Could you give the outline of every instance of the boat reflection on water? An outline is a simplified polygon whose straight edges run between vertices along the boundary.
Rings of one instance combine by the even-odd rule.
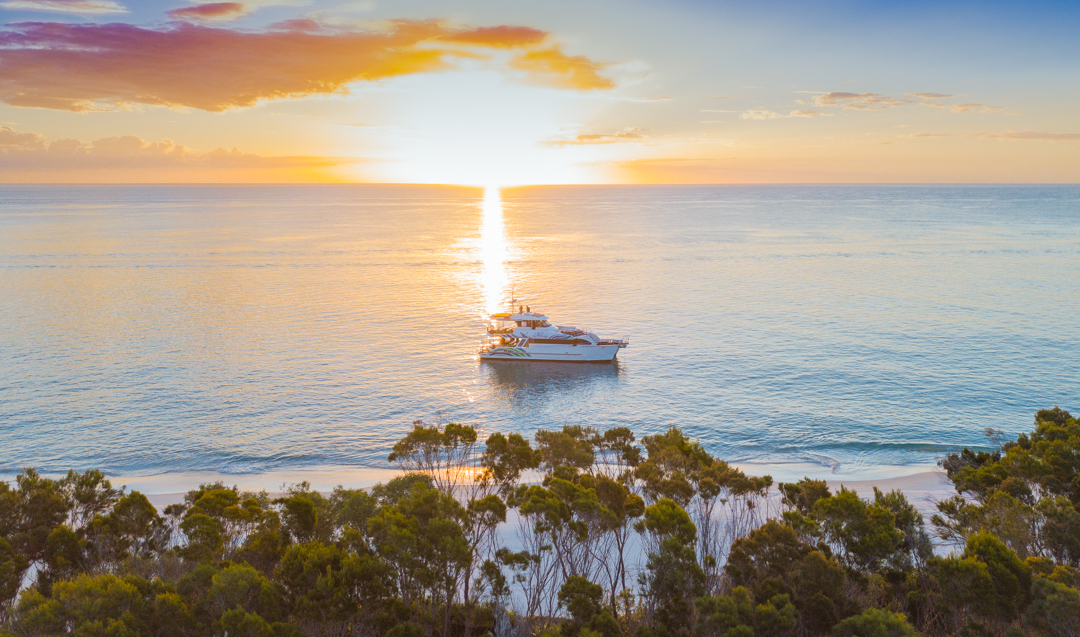
[[[556,399],[561,395],[572,395],[576,401],[589,393],[610,391],[617,389],[623,369],[617,359],[611,363],[595,364],[568,364],[560,362],[531,361],[527,362],[503,360],[495,362],[481,361],[482,374],[489,380],[496,396],[514,404],[529,403]]]

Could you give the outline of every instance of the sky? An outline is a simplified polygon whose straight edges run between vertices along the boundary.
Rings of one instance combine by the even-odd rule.
[[[0,0],[0,183],[402,182],[495,186],[596,183],[1080,183],[1080,2],[896,2],[868,1],[768,2],[593,0],[245,0],[234,2],[103,0]]]

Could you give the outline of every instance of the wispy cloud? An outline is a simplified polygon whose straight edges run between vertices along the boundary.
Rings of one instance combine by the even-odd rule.
[[[112,0],[6,0],[0,3],[0,8],[12,10],[75,14],[82,15],[113,14],[127,13],[127,9],[122,5]]]
[[[928,107],[943,108],[947,109],[954,113],[965,113],[969,112],[988,113],[1000,113],[1014,115],[1019,115],[1020,113],[1006,107],[985,105],[976,103],[970,103],[952,104],[936,102],[919,102],[919,105]]]
[[[942,100],[958,97],[958,94],[950,94],[931,92],[920,92],[908,93],[902,98],[895,98],[887,95],[875,93],[828,92],[820,94],[809,100],[798,100],[799,104],[829,107],[837,107],[847,110],[873,111],[913,104],[921,106],[947,109],[954,113],[997,113],[1019,115],[1019,113],[1006,107],[972,103],[950,103]]]
[[[812,102],[814,105],[837,107],[850,110],[878,110],[903,105],[911,102],[911,100],[894,98],[875,93],[829,92],[815,97]]]
[[[0,30],[1,101],[14,105],[77,111],[123,108],[136,103],[217,111],[252,105],[263,100],[346,92],[350,83],[452,69],[460,58],[490,57],[496,49],[513,49],[508,66],[530,82],[579,91],[610,89],[615,83],[600,73],[605,65],[583,56],[567,56],[544,32],[526,27],[457,28],[439,21],[396,20],[374,30],[326,26],[308,19],[278,24],[266,31],[255,32],[179,22],[157,29],[121,24],[20,23]]]
[[[899,136],[905,138],[935,138],[956,137],[976,139],[988,139],[1006,141],[1043,141],[1047,142],[1080,141],[1080,133],[1057,133],[1041,131],[1017,131],[1009,130],[1003,131],[964,133],[951,134],[947,133],[919,133]]]
[[[816,116],[831,116],[831,114],[819,110],[805,109],[791,111],[785,114],[770,110],[760,109],[755,109],[740,112],[740,119],[753,120],[764,120],[788,118],[808,118]]]
[[[646,140],[647,136],[639,134],[644,130],[639,128],[629,127],[621,131],[611,134],[580,134],[570,138],[557,138],[546,140],[543,144],[547,146],[561,147],[565,146],[610,144],[624,142],[640,142]]]
[[[1004,131],[972,134],[971,136],[982,139],[991,139],[1007,141],[1045,141],[1049,142],[1070,141],[1080,141],[1080,133],[1056,133],[1041,131],[1013,131]]]
[[[173,20],[183,20],[203,22],[208,21],[225,21],[234,19],[250,13],[251,9],[247,5],[237,2],[212,2],[168,11],[166,15]]]
[[[71,139],[59,140],[46,144],[43,135],[31,132],[21,132],[5,126],[0,128],[0,182],[106,181],[111,182],[155,181],[181,182],[264,181],[322,181],[333,178],[330,169],[357,162],[348,158],[266,156],[221,148],[208,152],[197,152],[168,140],[150,142],[134,136],[109,137],[86,143]]]

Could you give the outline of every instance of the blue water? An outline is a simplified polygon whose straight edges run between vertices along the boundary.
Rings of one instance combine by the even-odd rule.
[[[252,475],[324,467],[383,467],[390,446],[417,419],[467,422],[486,429],[525,432],[571,424],[630,427],[645,435],[677,424],[729,461],[818,474],[875,475],[909,473],[964,445],[985,445],[985,426],[1015,434],[1030,428],[1034,410],[1055,405],[1080,411],[1080,186],[544,187],[505,190],[485,207],[480,189],[409,186],[20,187],[0,186],[0,474],[31,465],[48,471],[97,467],[119,476],[205,471]],[[475,361],[487,309],[509,298],[509,285],[523,302],[547,312],[555,323],[589,327],[602,336],[632,337],[616,365],[584,366]]]

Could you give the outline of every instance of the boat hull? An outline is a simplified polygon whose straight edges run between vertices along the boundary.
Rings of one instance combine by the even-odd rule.
[[[522,347],[501,346],[479,352],[479,358],[483,360],[498,360],[597,363],[610,362],[615,359],[619,349],[619,345],[577,346],[539,345],[532,344]]]

